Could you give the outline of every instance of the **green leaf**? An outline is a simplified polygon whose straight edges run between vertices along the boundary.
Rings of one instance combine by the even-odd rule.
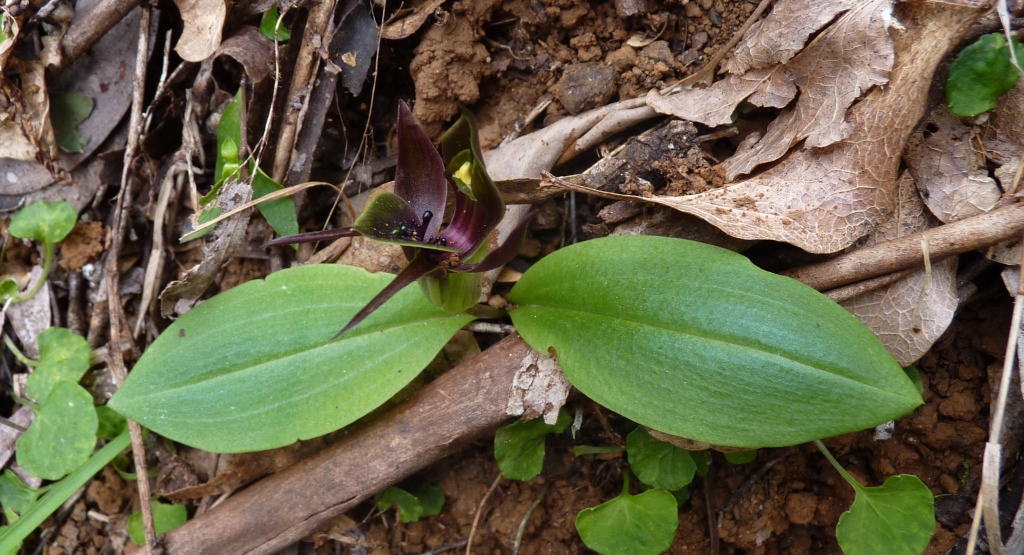
[[[831,300],[797,281],[760,270],[739,254],[696,242],[661,237],[637,236],[604,238],[576,244],[549,255],[527,271],[511,291],[509,301],[519,306],[510,314],[518,331],[532,347],[544,353],[553,346],[568,380],[584,394],[621,415],[662,432],[712,444],[749,448],[790,445],[867,428],[908,414],[923,402],[910,380],[869,329]]]
[[[905,367],[904,370],[908,377],[914,385],[919,395],[923,395],[924,390],[923,381],[920,374],[919,370],[914,366]]]
[[[291,196],[261,203],[256,205],[263,216],[279,236],[286,236],[298,234],[299,229],[294,201]],[[252,186],[254,200],[284,188],[283,186],[275,181],[253,163],[251,169],[255,170]],[[292,246],[297,250],[297,244]]]
[[[577,515],[576,526],[581,538],[587,547],[604,555],[656,555],[669,549],[679,524],[677,500],[671,493],[662,489],[654,489],[634,496],[625,491],[617,497],[596,507],[583,510]]]
[[[1020,76],[1018,70],[1012,65],[1009,49],[1002,33],[991,33],[980,37],[976,42],[963,49],[951,66],[946,85],[947,102],[951,112],[959,116],[974,116],[994,108],[999,97],[1013,88]],[[1024,47],[1013,37],[1013,44],[1018,60],[1024,61]]]
[[[185,523],[188,519],[187,510],[184,505],[166,504],[153,500],[151,504],[155,534],[159,536]],[[141,511],[132,514],[127,521],[126,528],[133,542],[142,546],[145,542],[144,526]]]
[[[93,406],[92,396],[83,388],[74,382],[60,382],[51,390],[45,404],[36,408],[33,423],[17,442],[17,461],[33,476],[49,480],[57,480],[86,463],[96,445],[97,416]]]
[[[21,515],[21,517],[10,526],[0,530],[0,554],[15,553],[24,539],[28,536],[80,488],[116,456],[130,445],[130,437],[128,433],[124,433],[95,453],[86,464],[80,467],[61,481],[50,485],[46,494]]]
[[[81,152],[89,139],[77,132],[77,126],[88,118],[94,107],[94,102],[91,97],[78,93],[51,93],[50,98],[50,118],[54,129],[56,142],[59,147],[70,152]]]
[[[525,421],[517,421],[498,429],[495,436],[494,444],[495,456],[502,474],[507,479],[529,481],[541,473],[545,451],[545,441],[548,434],[564,432],[571,423],[571,417],[563,407],[559,412],[556,424],[548,426],[542,418]]]
[[[124,416],[111,409],[105,405],[95,406],[98,419],[97,437],[101,439],[113,439],[128,430],[127,421]]]
[[[845,555],[872,555],[876,554],[899,555],[920,555],[926,549],[935,530],[934,498],[930,490],[914,475],[898,475],[888,478],[881,487],[866,487],[855,484],[856,496],[852,507],[840,517],[836,531],[837,539]]]
[[[6,302],[7,299],[18,297],[19,289],[17,283],[11,278],[0,280],[0,303]]]
[[[690,452],[691,456],[694,460],[696,467],[696,475],[699,477],[704,477],[707,473],[709,468],[708,457],[708,451],[697,451],[695,452]]]
[[[643,427],[639,427],[627,436],[627,454],[630,466],[640,481],[651,486],[671,491],[686,487],[692,480],[696,470],[696,464],[688,451],[654,438]]]
[[[89,369],[91,350],[87,340],[65,328],[50,328],[38,335],[38,341],[40,356],[37,366],[27,381],[28,393],[40,404],[47,404],[47,397],[56,385],[64,382],[77,383]]]
[[[678,506],[682,506],[691,498],[691,493],[688,487],[683,487],[683,488],[676,490],[670,492],[676,500]]]
[[[260,34],[269,40],[275,40],[275,34],[277,42],[287,42],[290,38],[290,32],[286,27],[282,26],[278,27],[279,13],[278,9],[276,5],[272,5],[268,11],[263,16],[259,28]]]
[[[416,290],[406,287],[353,331],[334,341],[335,332],[394,278],[387,274],[370,274],[358,268],[336,265],[314,265],[282,270],[263,279],[247,282],[200,304],[170,325],[146,351],[108,406],[163,436],[211,452],[239,452],[269,449],[332,432],[369,413],[409,383],[430,361],[454,333],[473,318],[447,314],[433,306]]]
[[[440,489],[435,486],[426,486],[417,490],[417,496],[397,487],[393,486],[376,494],[374,498],[379,510],[386,510],[394,506],[398,507],[398,517],[404,523],[418,522],[421,518],[439,514],[444,502],[444,496]]]
[[[32,203],[20,211],[11,221],[9,231],[13,236],[21,238],[31,238],[47,244],[54,244],[65,238],[72,230],[77,220],[77,213],[67,201],[50,202],[41,200]]]
[[[238,156],[238,147],[241,143],[241,117],[242,91],[241,86],[235,97],[224,109],[217,127],[216,134],[217,157],[215,163],[215,170],[214,174],[216,181],[224,180],[224,166],[225,162],[223,151],[226,141],[231,140],[235,146],[234,151],[234,160],[237,164]]]
[[[46,490],[47,488],[34,489],[25,484],[21,479],[10,470],[5,470],[0,476],[0,504],[3,508],[9,521],[16,520],[17,516],[27,511]],[[14,513],[15,518],[11,518],[10,512]]]
[[[753,450],[749,450],[724,453],[725,459],[732,464],[736,464],[736,465],[749,463],[755,460],[757,455],[757,449]]]

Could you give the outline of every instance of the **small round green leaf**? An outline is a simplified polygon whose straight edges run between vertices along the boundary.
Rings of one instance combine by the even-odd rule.
[[[432,485],[426,485],[417,489],[415,494],[423,509],[423,516],[427,517],[436,515],[440,513],[445,503],[445,498],[443,492],[439,487]]]
[[[397,513],[400,521],[404,523],[416,522],[425,515],[425,510],[420,499],[416,496],[396,486],[392,486],[375,495],[375,501],[379,509],[383,511],[395,506],[398,508]]]
[[[1020,76],[1019,71],[1012,65],[1009,48],[1002,33],[991,33],[980,37],[976,42],[963,49],[951,66],[946,86],[947,100],[950,111],[959,116],[974,116],[994,108],[999,97],[1013,88]],[[1019,61],[1024,62],[1024,47],[1013,37],[1013,44]]]
[[[13,236],[21,238],[31,238],[44,243],[52,244],[61,241],[71,232],[77,220],[77,213],[67,201],[50,202],[41,200],[32,203],[23,209],[12,219],[9,230]]]
[[[469,316],[448,314],[430,304],[415,288],[405,288],[353,330],[335,341],[336,332],[395,276],[339,265],[316,265],[287,269],[239,286],[200,304],[170,325],[147,350],[108,406],[165,437],[212,452],[238,452],[270,449],[328,433],[349,424],[381,405],[415,378],[457,330],[473,319]]]
[[[627,436],[627,454],[631,469],[642,483],[671,491],[685,487],[691,482],[696,471],[696,464],[689,452],[669,443],[655,439],[643,427],[639,427]]]
[[[154,524],[154,533],[159,536],[185,523],[188,519],[187,510],[185,505],[167,504],[157,501],[152,501],[151,505]],[[126,524],[126,528],[133,542],[142,546],[145,542],[144,524],[141,511],[131,514]]]
[[[82,337],[65,328],[49,328],[37,336],[40,354],[39,363],[27,381],[28,392],[39,404],[44,404],[50,392],[57,383],[66,382],[77,383],[87,371],[89,367],[91,352],[88,342]]]
[[[635,236],[598,239],[573,245],[549,255],[527,271],[510,293],[509,300],[519,306],[510,314],[518,331],[531,346],[543,353],[553,347],[569,381],[587,396],[614,411],[644,425],[669,434],[714,444],[749,448],[790,445],[867,428],[906,415],[923,402],[910,380],[869,329],[831,300],[799,282],[761,270],[739,254],[705,244],[663,237]]]
[[[49,480],[57,480],[86,463],[95,448],[98,422],[91,394],[76,383],[64,381],[55,385],[44,404],[36,409],[33,423],[17,442],[17,461],[33,476]]]
[[[98,419],[97,437],[101,439],[112,439],[129,430],[128,429],[127,421],[124,416],[104,405],[95,406]]]
[[[920,555],[926,549],[935,530],[934,498],[929,488],[914,475],[898,475],[888,478],[881,487],[855,487],[856,497],[852,507],[840,517],[836,531],[837,539],[845,555]]]
[[[548,434],[564,432],[571,423],[571,418],[567,411],[561,409],[555,426],[546,424],[542,418],[525,421],[516,421],[497,430],[494,443],[495,457],[503,476],[507,479],[529,481],[541,473],[545,452],[545,441]]]
[[[16,298],[18,296],[19,290],[17,283],[11,278],[0,280],[0,303],[4,303],[8,299]]]
[[[624,492],[619,496],[598,506],[581,511],[576,518],[576,527],[584,543],[591,549],[605,555],[657,555],[669,549],[679,524],[677,500],[671,493],[662,489],[653,489],[635,496]]]
[[[0,477],[0,503],[8,519],[12,521],[31,507],[41,495],[45,493],[47,488],[34,489],[25,484],[19,477],[10,470],[4,470]]]

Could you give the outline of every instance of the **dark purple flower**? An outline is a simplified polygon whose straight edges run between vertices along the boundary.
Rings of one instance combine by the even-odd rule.
[[[505,207],[499,191],[486,172],[482,158],[475,122],[468,110],[460,107],[461,117],[441,138],[440,154],[421,127],[417,124],[405,102],[400,102],[397,122],[398,154],[394,192],[380,192],[350,227],[302,234],[272,240],[267,246],[316,241],[358,235],[379,241],[401,245],[410,261],[397,277],[355,315],[339,334],[353,328],[405,286],[418,279],[431,302],[451,312],[461,313],[475,304],[481,292],[479,276],[461,276],[457,274],[476,274],[500,267],[513,258],[521,246],[531,213],[519,224],[505,243],[488,253],[486,249],[487,239],[503,218]],[[449,191],[454,197],[454,212],[449,223],[441,229]]]

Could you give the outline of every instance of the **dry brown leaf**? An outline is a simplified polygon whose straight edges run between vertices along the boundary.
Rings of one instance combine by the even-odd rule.
[[[251,210],[245,210],[221,223],[210,234],[214,238],[203,247],[203,258],[199,264],[185,272],[180,279],[171,282],[160,294],[161,312],[165,318],[180,316],[192,308],[214,280],[222,267],[245,240]],[[225,183],[217,199],[217,204],[223,214],[251,200],[252,187],[244,181],[233,180]]]
[[[840,303],[876,334],[900,365],[906,367],[917,361],[946,330],[954,316],[958,301],[956,283],[957,257],[952,257],[931,264],[931,274],[922,269],[882,288],[876,289]],[[858,246],[869,246],[908,235],[939,225],[927,212],[916,190],[913,178],[905,171],[900,182],[897,205],[894,216],[869,236],[858,242]]]
[[[1011,185],[1024,151],[1024,117],[1020,117],[1024,112],[1024,80],[1019,80],[1015,87],[1000,99],[992,113],[983,135],[985,148],[989,159],[998,166],[995,171],[995,176],[1003,185],[1004,189],[1009,189]]]
[[[18,18],[6,16],[0,19],[1,24],[0,31],[4,38],[0,42],[0,71],[3,71],[7,66],[7,61],[17,40],[20,29]]]
[[[736,47],[733,54],[723,65],[723,71],[739,75],[751,69],[765,68],[777,64],[785,63],[802,49],[808,37],[834,18],[838,14],[853,7],[859,0],[835,0],[828,2],[822,2],[815,0],[782,0],[773,5],[771,13],[753,25]]]
[[[419,2],[407,9],[399,12],[382,26],[380,37],[387,40],[398,40],[406,38],[415,33],[440,6],[444,4],[444,0],[426,0]]]
[[[652,90],[646,97],[647,104],[659,112],[713,127],[732,123],[731,117],[737,107],[742,101],[747,100],[759,106],[781,108],[789,104],[797,92],[797,88],[787,77],[782,70],[782,65],[748,71],[741,75],[730,76],[706,89],[690,89],[668,96],[662,96],[658,91]]]
[[[655,197],[650,200],[702,218],[733,236],[745,239],[762,239],[788,242],[810,252],[829,253],[846,248],[890,216],[894,207],[893,195],[900,154],[927,104],[926,97],[935,68],[979,13],[975,9],[925,3],[899,4],[899,17],[907,29],[895,33],[895,64],[888,87],[872,89],[864,99],[849,110],[846,118],[851,130],[848,138],[823,148],[797,150],[763,173],[724,188],[688,197]],[[879,18],[878,10],[869,12]]]
[[[175,48],[176,52],[186,61],[197,62],[204,60],[214,53],[221,42],[221,36],[227,12],[227,6],[225,0],[175,0],[184,24],[184,28]]]
[[[988,174],[984,153],[977,152],[974,133],[958,118],[950,113],[943,104],[935,108],[927,121],[910,140],[903,158],[920,189],[925,202],[932,214],[945,223],[955,221],[993,210],[1000,199],[1001,193],[996,183]]]
[[[48,162],[57,158],[59,154],[49,116],[49,100],[45,78],[45,66],[40,60],[30,61],[13,60],[9,66],[17,71],[22,86],[18,87],[15,80],[7,79],[0,80],[0,157],[26,161],[34,161],[38,160]]]
[[[246,26],[218,46],[215,52],[216,56],[228,56],[240,63],[244,68],[247,75],[255,82],[259,82],[271,75],[274,67],[274,50],[273,43],[261,35],[255,27]]]

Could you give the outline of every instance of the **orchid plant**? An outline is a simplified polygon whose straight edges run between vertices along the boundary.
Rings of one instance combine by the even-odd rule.
[[[399,291],[417,280],[429,300],[447,312],[458,314],[472,308],[481,296],[482,284],[481,273],[501,267],[517,254],[523,241],[527,224],[533,213],[522,220],[504,243],[491,251],[486,243],[504,216],[505,206],[499,191],[487,173],[481,153],[475,120],[469,111],[460,107],[461,117],[441,138],[441,153],[436,149],[405,103],[400,101],[397,123],[398,153],[394,192],[384,191],[373,198],[353,226],[284,237],[268,242],[270,246],[357,236],[402,246],[409,263],[394,279],[348,322],[338,335],[352,329]],[[454,212],[448,224],[442,228],[449,190],[454,197]]]

